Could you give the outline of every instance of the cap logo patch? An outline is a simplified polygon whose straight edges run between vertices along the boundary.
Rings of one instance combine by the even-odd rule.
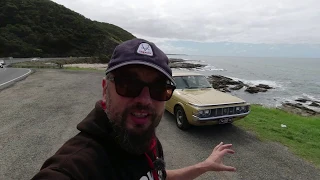
[[[151,56],[153,56],[153,51],[151,46],[147,43],[141,43],[139,46],[138,50],[137,51],[138,54],[146,55]]]

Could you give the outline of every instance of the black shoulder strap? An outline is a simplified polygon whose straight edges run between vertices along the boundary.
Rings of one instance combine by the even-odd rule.
[[[162,145],[160,142],[158,138],[157,139],[157,145],[156,149],[157,151],[157,155],[158,157],[163,159],[164,161],[164,157]]]
[[[156,167],[157,166],[162,170],[160,170],[162,175],[159,177],[164,180],[164,178],[165,180],[167,175],[166,172],[165,163],[164,158],[163,149],[161,144],[158,138],[157,137],[156,154],[157,152],[156,156],[160,159],[158,160],[157,160],[154,162]],[[159,161],[158,162],[158,163],[155,162]],[[157,164],[159,165],[156,165]]]

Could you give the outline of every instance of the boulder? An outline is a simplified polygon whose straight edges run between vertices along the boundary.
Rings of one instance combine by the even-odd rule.
[[[299,103],[293,104],[295,103],[291,103],[287,102],[286,103],[282,103],[282,106],[279,108],[285,110],[285,111],[293,113],[304,116],[310,116],[319,115],[320,113],[306,107]]]
[[[185,61],[185,60],[178,58],[170,58],[169,61],[171,63],[181,62]]]
[[[300,98],[299,98],[294,101],[305,103],[309,100],[308,99]]]
[[[238,90],[245,86],[249,86],[240,81],[237,81],[227,77],[220,75],[212,75],[208,77],[208,81],[212,84],[212,87],[223,92],[232,92],[229,90]],[[233,86],[234,87],[229,87],[229,86]]]
[[[221,88],[220,91],[225,92],[231,92],[226,86],[225,88]]]
[[[204,67],[207,65],[199,64],[188,63],[182,62],[176,62],[174,63],[169,63],[170,68],[199,68]]]
[[[258,84],[260,85],[256,85],[256,87],[267,89],[272,89],[274,88],[268,85],[262,84]]]
[[[230,78],[224,76],[218,75],[212,75],[208,77],[208,79],[211,83],[215,82],[216,83],[227,85],[237,85],[242,84],[244,83],[240,81],[236,81]]]
[[[245,86],[242,84],[238,84],[240,85],[234,85],[236,86],[229,88],[232,90],[239,90],[243,88]]]
[[[313,102],[308,106],[316,107],[320,107],[320,105],[318,103],[314,102]]]
[[[261,92],[266,92],[267,90],[268,89],[257,87],[251,87],[253,86],[246,88],[246,90],[244,91],[251,93],[251,94]]]

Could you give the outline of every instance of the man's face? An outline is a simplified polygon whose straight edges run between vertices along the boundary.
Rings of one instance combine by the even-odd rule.
[[[106,112],[110,120],[114,127],[116,139],[121,146],[127,150],[134,153],[144,153],[148,148],[155,132],[155,129],[158,125],[164,112],[165,101],[160,101],[153,99],[150,95],[149,88],[145,87],[141,90],[140,94],[135,97],[126,97],[119,94],[116,89],[116,84],[114,81],[106,80],[104,88],[103,98],[106,103]],[[122,89],[142,82],[145,83],[166,82],[166,78],[158,71],[150,67],[139,65],[124,66],[110,75],[116,78],[120,78],[122,83],[121,86]]]

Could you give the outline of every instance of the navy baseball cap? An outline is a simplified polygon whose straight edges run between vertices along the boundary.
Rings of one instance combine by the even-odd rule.
[[[135,65],[139,64],[148,66],[154,68],[162,73],[174,84],[175,83],[172,77],[172,71],[169,65],[169,60],[165,53],[162,51],[153,43],[143,39],[136,38],[124,42],[118,45],[115,49],[109,62],[106,70],[106,74],[114,70],[127,65]]]

